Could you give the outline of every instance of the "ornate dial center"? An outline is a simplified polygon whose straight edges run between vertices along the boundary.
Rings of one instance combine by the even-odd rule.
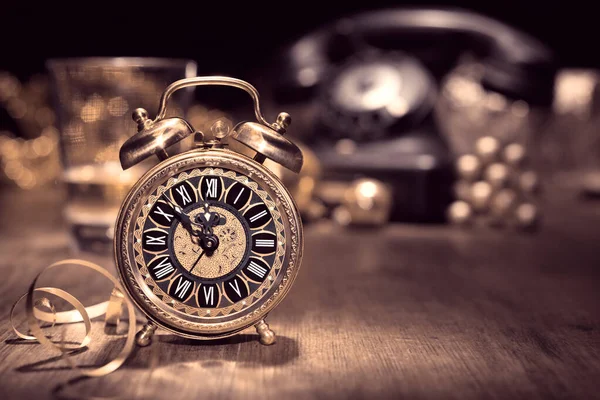
[[[247,235],[241,221],[230,211],[214,204],[209,211],[218,213],[228,222],[222,225],[218,225],[213,228],[213,232],[219,239],[219,246],[210,256],[206,254],[202,255],[203,251],[199,244],[195,243],[190,234],[179,222],[174,230],[173,247],[174,253],[181,266],[193,275],[206,279],[215,279],[227,275],[237,267],[243,259],[247,249]],[[194,219],[199,215],[203,215],[206,211],[203,206],[189,212],[190,219]]]

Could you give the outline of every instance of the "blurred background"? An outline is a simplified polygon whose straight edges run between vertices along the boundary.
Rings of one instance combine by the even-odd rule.
[[[213,4],[171,6],[166,16],[135,6],[101,7],[82,16],[73,8],[46,5],[31,7],[14,3],[4,7],[0,34],[5,37],[0,72],[0,159],[4,184],[26,190],[55,185],[67,187],[68,198],[62,212],[76,240],[87,249],[109,245],[111,223],[123,195],[149,164],[123,174],[115,162],[119,146],[136,129],[129,117],[133,109],[142,106],[154,112],[159,96],[168,83],[186,76],[220,74],[247,79],[258,87],[269,119],[282,109],[291,113],[295,121],[290,134],[304,148],[308,162],[299,178],[278,170],[298,200],[306,221],[329,219],[342,226],[383,225],[389,222],[436,223],[536,231],[542,214],[539,199],[542,185],[559,182],[574,191],[593,197],[600,193],[600,144],[594,124],[598,117],[598,71],[600,56],[585,44],[595,24],[585,3],[567,8],[551,5],[464,2],[460,1],[424,5],[377,2],[325,5],[316,3],[288,4],[284,7],[227,7]],[[186,116],[196,129],[204,131],[252,118],[249,98],[233,89],[205,88],[179,97],[169,113]],[[191,143],[181,143],[176,151],[185,150]],[[90,236],[86,245],[81,236]]]
[[[269,163],[294,195],[303,216],[307,241],[304,268],[290,297],[274,314],[275,330],[282,331],[281,350],[257,350],[248,338],[192,350],[190,342],[162,342],[168,364],[197,361],[198,354],[212,362],[190,368],[186,377],[195,382],[199,369],[212,393],[223,394],[222,366],[236,363],[262,367],[237,369],[231,396],[273,394],[310,393],[319,398],[357,397],[432,398],[443,392],[466,398],[490,397],[490,389],[503,398],[590,397],[597,393],[598,350],[598,220],[600,205],[600,54],[597,50],[598,24],[593,2],[442,1],[427,3],[371,0],[367,2],[285,2],[278,5],[218,2],[139,4],[5,2],[0,8],[0,231],[1,268],[6,274],[1,310],[5,311],[39,268],[72,252],[99,255],[110,270],[114,220],[124,195],[144,171],[158,161],[150,159],[123,173],[117,159],[120,145],[137,130],[130,113],[144,106],[154,118],[162,91],[169,83],[184,77],[219,74],[245,79],[258,88],[266,118],[272,122],[280,111],[290,112],[293,122],[286,134],[303,148],[306,164],[298,176]],[[216,132],[254,118],[249,96],[236,89],[204,87],[178,93],[169,107],[169,115],[184,116],[197,131]],[[82,284],[78,274],[58,276],[82,298],[105,299],[106,292]],[[169,385],[131,385],[171,396]],[[168,153],[184,151],[192,145],[191,138],[171,148]],[[131,366],[146,365],[147,353],[137,353]],[[8,378],[24,393],[29,389],[25,379]],[[186,374],[176,369],[170,379],[183,381]],[[10,353],[16,363],[25,351]]]

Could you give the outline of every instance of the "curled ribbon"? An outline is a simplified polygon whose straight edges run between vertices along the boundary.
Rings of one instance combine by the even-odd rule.
[[[126,360],[131,353],[135,344],[136,322],[134,307],[131,302],[123,295],[124,291],[119,281],[105,269],[94,263],[82,260],[68,259],[51,264],[40,272],[34,279],[27,292],[20,297],[13,305],[10,312],[10,319],[13,330],[17,336],[25,340],[36,340],[41,344],[54,351],[60,351],[64,360],[68,363],[71,368],[78,371],[82,376],[91,377],[98,377],[107,375],[119,368]],[[37,282],[46,271],[66,265],[73,265],[87,268],[99,273],[113,283],[114,287],[109,301],[103,302],[86,308],[79,300],[64,290],[51,287],[36,288]],[[117,356],[106,364],[91,370],[79,368],[71,358],[71,352],[88,346],[91,341],[91,320],[104,314],[106,323],[110,325],[117,325],[119,321],[123,302],[125,303],[127,311],[128,329],[125,344]],[[84,322],[86,333],[84,339],[78,344],[60,344],[53,342],[45,336],[39,323],[40,321],[58,324]],[[23,299],[26,299],[26,311],[29,330],[31,334],[24,334],[17,329],[14,319],[15,308]],[[56,312],[54,306],[46,297],[34,302],[33,296],[35,292],[48,293],[64,300],[74,307],[74,311]],[[47,309],[51,312],[41,311],[42,307]]]

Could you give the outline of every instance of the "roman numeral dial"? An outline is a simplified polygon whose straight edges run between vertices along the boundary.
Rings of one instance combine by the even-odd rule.
[[[248,261],[242,270],[245,276],[246,276],[251,280],[257,282],[263,282],[268,275],[270,270],[270,266],[263,260],[259,258],[252,257]]]
[[[202,178],[200,185],[200,194],[204,200],[219,200],[221,197],[223,189],[223,184],[221,178],[213,176],[206,176]]]
[[[167,203],[161,200],[156,202],[149,213],[150,219],[160,226],[166,227],[170,226],[175,218],[175,212],[171,206]]]
[[[262,254],[264,255],[273,253],[276,250],[277,238],[275,234],[268,232],[260,232],[252,235],[252,251],[258,254]]]
[[[173,187],[170,192],[171,197],[182,209],[188,206],[197,202],[197,195],[196,191],[192,185],[187,181],[178,184]]]
[[[260,203],[252,206],[244,213],[244,217],[245,217],[251,229],[259,228],[263,226],[269,222],[272,218],[270,211],[264,203]]]
[[[148,252],[153,253],[158,253],[167,250],[168,246],[168,233],[161,229],[150,229],[145,231],[142,235],[142,248]]]
[[[193,292],[195,284],[193,281],[187,278],[182,275],[178,275],[171,283],[168,289],[168,293],[172,298],[182,302],[186,301],[190,296]]]
[[[216,308],[219,303],[221,294],[220,293],[219,287],[217,284],[203,283],[199,288],[197,295],[197,301],[199,306],[203,308]]]
[[[167,279],[171,277],[175,271],[175,268],[172,261],[168,255],[160,256],[156,258],[149,263],[147,267],[149,272],[151,276],[155,281],[159,281]]]
[[[233,207],[238,210],[242,209],[248,202],[251,196],[251,190],[246,186],[236,181],[229,189],[225,198],[225,202]]]
[[[237,302],[245,298],[249,295],[249,289],[244,279],[237,275],[232,278],[224,282],[223,283],[224,290],[226,295],[229,300],[233,303]]]

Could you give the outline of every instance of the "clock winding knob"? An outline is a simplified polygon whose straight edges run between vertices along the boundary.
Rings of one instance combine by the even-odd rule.
[[[286,129],[288,128],[292,121],[291,117],[288,113],[284,112],[282,112],[278,114],[275,125],[275,130],[281,134],[285,133]]]
[[[144,127],[145,122],[149,120],[148,111],[143,108],[137,108],[132,114],[132,119],[138,124],[138,128],[140,126]]]

